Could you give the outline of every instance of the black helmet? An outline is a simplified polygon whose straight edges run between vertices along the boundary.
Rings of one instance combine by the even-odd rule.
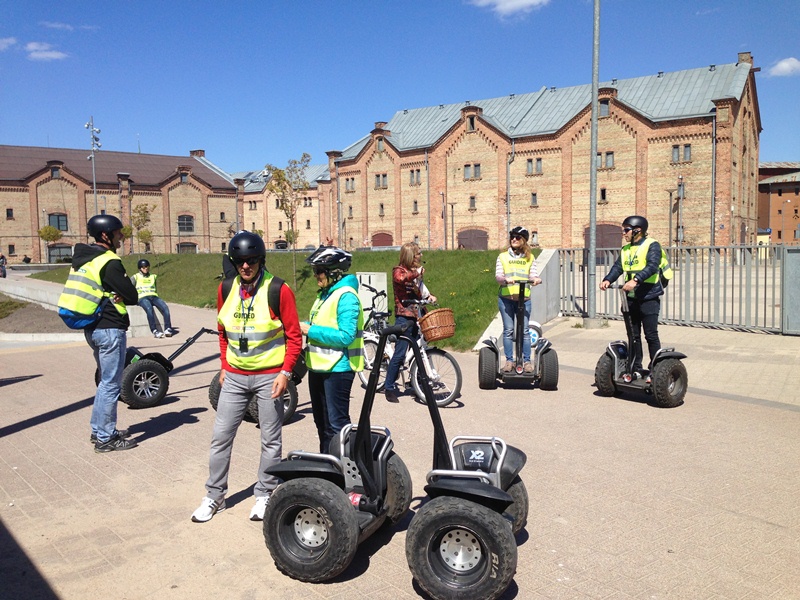
[[[527,243],[529,239],[529,231],[525,228],[521,226],[517,226],[509,231],[509,236],[516,235],[521,236]]]
[[[648,223],[647,219],[641,216],[634,215],[626,218],[622,223],[623,227],[627,226],[636,229],[640,229],[643,234],[647,232],[648,228]]]
[[[110,237],[114,231],[121,230],[124,226],[118,217],[112,215],[103,214],[99,215],[96,215],[89,219],[87,226],[88,234],[93,237],[98,241],[102,241],[102,234],[107,233]]]
[[[350,268],[352,261],[352,254],[333,246],[320,246],[316,251],[306,258],[306,262],[314,267],[321,267],[330,272],[336,271],[345,272]]]
[[[144,259],[140,259],[137,264],[137,269],[140,269],[146,267],[150,267],[150,264],[148,260]]]
[[[262,238],[256,234],[248,231],[239,231],[230,241],[228,249],[228,255],[232,260],[253,257],[259,257],[263,265],[266,255],[266,250],[264,242]]]

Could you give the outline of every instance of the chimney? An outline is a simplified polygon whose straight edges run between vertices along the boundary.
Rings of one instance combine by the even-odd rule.
[[[191,150],[190,152],[190,156],[195,157],[205,157],[205,150],[201,149],[197,149],[195,150]]]
[[[751,53],[749,52],[742,52],[738,53],[738,63],[748,63],[753,64],[753,58]]]

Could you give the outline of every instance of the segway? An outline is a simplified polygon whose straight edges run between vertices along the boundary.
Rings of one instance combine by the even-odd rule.
[[[685,366],[682,362],[686,355],[671,348],[660,348],[652,359],[650,370],[633,371],[634,356],[633,329],[629,312],[626,293],[619,284],[610,286],[619,290],[622,314],[627,334],[627,342],[620,340],[609,343],[604,354],[598,360],[595,370],[595,384],[599,393],[604,396],[613,396],[620,391],[628,391],[643,392],[653,397],[653,405],[664,408],[673,408],[682,404],[688,387],[688,376]]]
[[[558,385],[559,371],[558,356],[550,341],[542,337],[542,328],[538,322],[531,321],[529,325],[531,340],[531,361],[533,365],[533,372],[524,372],[523,350],[525,323],[525,292],[528,281],[523,280],[519,282],[519,292],[515,322],[514,342],[515,346],[515,364],[512,371],[506,372],[500,368],[500,357],[505,355],[502,349],[502,342],[493,336],[482,342],[486,345],[479,352],[478,380],[480,389],[496,389],[499,381],[506,383],[538,384],[541,390],[556,390]]]
[[[508,588],[516,571],[517,551],[515,536],[526,524],[528,511],[528,495],[520,473],[526,462],[526,455],[497,436],[456,436],[448,443],[438,407],[428,378],[421,372],[420,381],[434,429],[433,469],[428,473],[425,489],[429,500],[418,509],[407,530],[405,551],[409,567],[418,584],[435,600],[453,600],[459,598],[496,599]],[[415,353],[420,352],[412,343]]]
[[[120,399],[132,408],[150,408],[161,402],[167,393],[169,386],[169,374],[174,368],[173,361],[198,339],[204,334],[218,335],[218,330],[202,328],[185,342],[168,357],[164,357],[161,353],[155,352],[144,354],[137,349],[132,347],[127,348],[121,384]],[[100,371],[96,369],[95,382],[98,386],[100,379]]]
[[[403,461],[393,451],[393,443],[390,432],[386,427],[372,425],[370,419],[382,364],[376,360],[371,371],[358,423],[345,426],[331,441],[328,453],[291,451],[283,461],[266,470],[283,481],[271,495],[263,520],[263,532],[266,545],[278,569],[286,575],[304,582],[321,582],[331,579],[346,569],[353,559],[358,545],[385,523],[397,523],[408,512],[412,497],[412,485],[410,475]],[[403,328],[395,326],[382,330],[378,344],[378,354],[382,355],[389,335],[399,332]]]
[[[286,389],[282,397],[284,406],[283,423],[285,425],[291,420],[296,411],[298,403],[298,398],[297,385],[299,385],[307,371],[304,357],[305,349],[300,355],[296,364],[293,370],[291,379],[288,381]],[[208,393],[209,401],[213,409],[217,410],[221,388],[219,380],[220,371],[217,371],[211,381]],[[253,395],[250,399],[246,408],[244,419],[249,422],[258,423],[258,404],[256,399]]]

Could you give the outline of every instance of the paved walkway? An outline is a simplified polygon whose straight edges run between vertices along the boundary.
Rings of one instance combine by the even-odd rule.
[[[478,390],[476,354],[457,354],[466,379],[461,400],[442,412],[448,433],[497,434],[526,451],[529,460],[522,474],[530,497],[528,525],[519,537],[519,564],[514,582],[503,598],[710,599],[800,598],[800,341],[796,338],[662,326],[662,339],[686,353],[690,387],[684,406],[668,410],[653,408],[636,397],[605,398],[594,395],[593,367],[608,341],[623,337],[622,324],[587,331],[564,319],[545,328],[559,355],[561,365],[559,390]],[[84,342],[0,344],[0,598],[92,598],[159,599],[216,598],[415,598],[421,595],[413,583],[404,555],[406,520],[393,532],[380,532],[362,544],[352,565],[335,581],[315,585],[296,582],[277,572],[264,545],[260,524],[248,520],[258,455],[258,430],[251,424],[241,426],[234,451],[228,509],[204,525],[192,523],[189,517],[204,495],[209,441],[214,415],[207,402],[207,386],[218,365],[216,340],[206,335],[177,359],[166,401],[153,409],[131,410],[120,404],[120,426],[130,427],[141,446],[126,453],[95,454],[88,440],[94,364]],[[378,401],[372,422],[392,428],[397,451],[409,467],[416,490],[412,509],[418,506],[431,457],[431,428],[425,408],[405,395],[397,405]],[[171,305],[180,336],[170,339],[135,338],[138,348],[168,354],[201,327],[213,327],[214,312]],[[299,414],[284,430],[284,449],[315,449],[316,438],[305,388],[301,387]],[[356,388],[351,413],[356,416],[364,391]]]

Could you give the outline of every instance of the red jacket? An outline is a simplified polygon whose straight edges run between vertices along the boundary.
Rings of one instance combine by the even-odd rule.
[[[404,266],[400,265],[393,268],[392,274],[395,305],[395,315],[414,319],[418,318],[419,310],[418,306],[414,305],[407,307],[402,305],[402,300],[418,300],[422,299],[419,283],[417,279],[418,275],[415,269],[410,269]]]

